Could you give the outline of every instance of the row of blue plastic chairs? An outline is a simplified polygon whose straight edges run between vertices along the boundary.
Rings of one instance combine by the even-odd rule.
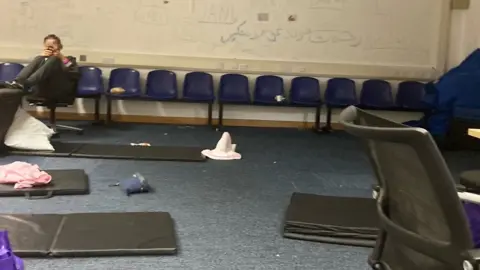
[[[356,85],[353,80],[345,78],[335,78],[328,80],[324,96],[322,100],[319,80],[311,77],[297,77],[292,80],[290,93],[281,104],[288,105],[315,107],[325,104],[329,107],[343,107],[353,105],[373,109],[423,111],[422,99],[425,92],[423,83],[415,81],[406,81],[399,84],[396,98],[394,98],[391,84],[387,81],[374,79],[366,80],[363,85],[358,99]],[[128,68],[118,68],[111,71],[108,85],[109,89],[120,87],[126,91],[122,94],[110,94],[104,88],[102,72],[98,67],[80,66],[81,78],[78,84],[78,97],[96,97],[102,95],[107,95],[113,99],[138,99],[162,101],[173,101],[179,99],[179,92],[177,88],[177,77],[175,73],[167,70],[153,70],[147,74],[145,92],[142,92],[140,74],[137,70]],[[285,96],[284,82],[281,77],[272,75],[265,75],[257,77],[252,99],[250,91],[248,78],[240,74],[224,74],[220,80],[218,102],[224,103],[279,105],[278,96]],[[204,72],[190,72],[185,76],[181,100],[186,101],[212,103],[216,100],[214,92],[214,81],[212,75]],[[17,63],[2,63],[0,67],[0,81],[12,81],[24,66]]]

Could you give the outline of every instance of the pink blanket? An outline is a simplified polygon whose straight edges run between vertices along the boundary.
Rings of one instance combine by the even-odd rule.
[[[29,163],[17,161],[6,165],[0,165],[0,184],[15,184],[13,188],[17,189],[30,188],[36,186],[47,185],[53,179],[50,175],[44,171],[41,171],[38,165]]]

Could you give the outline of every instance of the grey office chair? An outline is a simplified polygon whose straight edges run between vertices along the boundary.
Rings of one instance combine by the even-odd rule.
[[[72,78],[72,86],[55,92],[58,93],[62,93],[61,96],[49,96],[45,97],[43,96],[33,95],[27,96],[27,100],[31,106],[44,107],[48,109],[49,113],[48,124],[51,129],[54,130],[55,134],[58,135],[60,131],[68,131],[75,132],[80,135],[84,133],[84,129],[77,127],[67,125],[63,125],[57,124],[56,109],[64,107],[64,108],[72,106],[74,103],[76,98],[79,80],[78,78]],[[49,90],[44,92],[49,92]]]
[[[379,184],[377,203],[380,231],[375,248],[368,261],[374,270],[454,270],[461,269],[472,270],[479,269],[480,250],[473,249],[473,243],[466,216],[460,199],[477,202],[478,195],[461,192],[457,193],[456,184],[439,150],[430,134],[425,129],[408,127],[376,116],[352,106],[345,109],[340,116],[340,121],[348,133],[365,140],[370,158]]]

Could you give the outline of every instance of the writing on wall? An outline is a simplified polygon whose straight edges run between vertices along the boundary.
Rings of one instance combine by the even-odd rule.
[[[323,29],[313,29],[309,28],[303,29],[294,29],[296,30],[279,28],[266,29],[266,28],[257,30],[253,27],[247,28],[248,22],[243,20],[232,33],[220,37],[221,43],[233,43],[237,41],[250,41],[261,40],[269,42],[276,42],[280,40],[289,40],[299,42],[304,42],[320,44],[325,43],[331,43],[344,44],[348,46],[355,47],[359,46],[362,42],[362,38],[347,30]]]
[[[309,8],[312,9],[327,9],[340,10],[344,9],[346,2],[346,0],[310,0],[310,3]]]
[[[217,0],[204,0],[200,1],[196,0],[194,13],[198,13],[198,23],[221,24],[235,24],[238,20],[235,10],[234,2],[221,1]]]

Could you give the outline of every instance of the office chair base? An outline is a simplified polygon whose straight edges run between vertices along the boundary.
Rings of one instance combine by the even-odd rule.
[[[60,125],[56,124],[58,125],[53,125],[51,128],[54,130],[55,134],[58,134],[58,131],[71,131],[75,132],[80,135],[82,135],[84,132],[85,131],[81,128],[65,125]]]
[[[91,125],[94,126],[103,126],[107,123],[103,120],[96,120],[92,122]]]

